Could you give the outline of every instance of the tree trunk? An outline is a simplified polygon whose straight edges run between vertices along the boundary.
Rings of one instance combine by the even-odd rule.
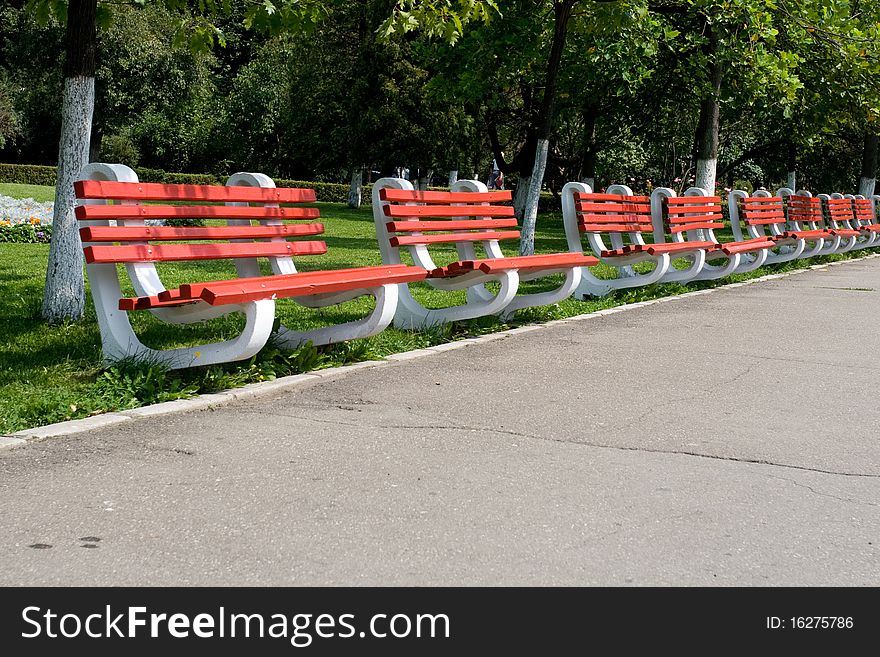
[[[531,177],[531,175],[520,175],[517,181],[513,200],[515,215],[520,225],[524,225],[524,212],[527,204],[527,200]]]
[[[717,167],[717,160],[719,137],[719,102],[722,74],[720,62],[716,59],[717,38],[713,30],[707,25],[709,40],[704,49],[710,61],[709,75],[712,89],[710,94],[701,100],[700,107],[700,114],[695,136],[696,186],[705,190],[709,195],[714,195]]]
[[[42,309],[42,316],[51,323],[82,319],[84,310],[85,293],[82,250],[74,211],[75,199],[73,184],[88,161],[95,91],[96,13],[97,0],[69,0],[66,34],[66,58],[64,71],[65,79],[62,100],[62,120],[58,162],[52,234]]]
[[[352,171],[350,182],[350,188],[348,196],[348,207],[353,208],[360,208],[362,201],[362,185],[363,167],[355,167]]]
[[[419,189],[422,191],[426,191],[430,184],[430,182],[433,176],[433,169],[428,169],[425,175],[420,177],[419,182]]]
[[[540,139],[538,143],[534,169],[529,181],[521,234],[520,255],[532,255],[534,251],[534,236],[541,188],[546,166],[549,144],[548,139]]]
[[[867,198],[871,198],[875,192],[878,158],[878,135],[869,133],[865,135],[860,180],[859,182],[858,193]]]
[[[522,226],[520,252],[522,256],[534,254],[534,237],[539,197],[545,171],[549,149],[549,140],[552,128],[555,96],[562,56],[567,36],[568,25],[570,21],[575,0],[554,0],[554,34],[548,62],[543,94],[538,117],[539,128],[533,168],[528,183],[528,191],[522,214]]]
[[[793,142],[789,142],[787,146],[787,156],[786,161],[787,167],[787,187],[793,191],[797,191],[796,158],[797,153],[796,146]]]
[[[450,170],[448,178],[448,187],[452,187],[456,183],[458,179],[458,170]]]
[[[583,113],[584,125],[584,148],[581,169],[581,181],[588,185],[591,189],[595,191],[595,184],[596,168],[598,144],[597,139],[597,125],[598,111],[596,107],[590,106],[585,109]]]

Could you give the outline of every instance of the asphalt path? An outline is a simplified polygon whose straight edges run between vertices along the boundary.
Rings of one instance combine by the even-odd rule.
[[[880,384],[880,259],[869,259],[549,327],[312,381],[286,392],[197,411],[146,418],[0,450],[0,585],[742,585],[877,586],[880,582]]]

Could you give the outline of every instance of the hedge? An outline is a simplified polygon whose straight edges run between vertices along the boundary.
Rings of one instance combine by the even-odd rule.
[[[56,181],[56,167],[50,166],[15,164],[0,164],[0,182],[9,183],[39,185],[54,186]]]
[[[49,166],[6,164],[0,164],[0,182],[54,186],[56,177],[55,167]],[[139,179],[145,182],[155,182],[173,184],[225,184],[226,177],[212,174],[196,174],[167,172],[159,169],[139,168],[137,172]],[[315,189],[318,202],[348,203],[349,184],[280,179],[275,179],[277,187],[302,187]],[[539,212],[560,212],[560,202],[548,192],[542,192],[539,201]],[[362,202],[368,206],[371,202],[372,184],[364,184],[362,190]],[[441,190],[446,188],[431,188]]]
[[[13,164],[0,164],[0,182],[11,183],[54,186],[56,181],[56,167],[48,166]],[[141,181],[174,184],[199,184],[206,185],[225,184],[226,177],[213,174],[197,174],[168,172],[159,169],[139,168],[135,171]],[[349,185],[340,183],[326,183],[281,179],[275,179],[276,185],[280,187],[307,187],[317,190],[317,201],[345,203],[348,201]],[[371,184],[363,187],[363,199],[366,204],[370,202]]]

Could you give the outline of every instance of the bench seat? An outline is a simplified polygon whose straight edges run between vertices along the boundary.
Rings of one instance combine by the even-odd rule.
[[[646,253],[653,255],[668,253],[669,254],[683,253],[714,248],[717,244],[713,242],[705,241],[695,241],[684,243],[670,243],[627,245],[618,249],[601,251],[601,257],[613,257],[639,253]]]

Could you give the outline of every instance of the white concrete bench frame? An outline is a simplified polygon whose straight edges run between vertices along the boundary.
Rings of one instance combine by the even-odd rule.
[[[806,240],[786,236],[787,226],[783,199],[780,195],[772,196],[765,190],[756,190],[752,196],[743,190],[733,190],[728,195],[728,205],[731,228],[736,241],[743,241],[747,239],[771,239],[777,246],[778,250],[768,250],[765,264],[774,264],[791,261],[800,257],[806,245]]]
[[[586,235],[590,250],[601,262],[617,269],[618,277],[611,279],[600,279],[587,270],[574,296],[583,300],[590,296],[604,296],[615,290],[637,287],[660,282],[687,282],[699,274],[705,262],[706,249],[698,245],[670,247],[665,241],[645,240],[644,232],[653,238],[654,228],[651,198],[638,196],[626,185],[610,185],[604,193],[596,195],[586,183],[570,182],[563,187],[562,196],[563,220],[569,251],[583,252],[582,235]],[[636,273],[631,266],[642,262],[652,262],[655,266],[650,272]],[[680,270],[672,267],[672,258],[686,257],[690,263],[688,267]]]
[[[706,250],[706,262],[699,273],[691,280],[713,280],[734,274],[753,271],[765,263],[769,250],[776,246],[772,241],[762,237],[723,243],[716,237],[714,230],[724,228],[720,197],[710,196],[703,188],[691,187],[680,197],[671,188],[657,187],[651,194],[655,239],[665,239],[667,226],[673,242],[713,243],[716,247]],[[723,265],[709,264],[713,260],[726,260]]]
[[[518,309],[557,303],[569,297],[579,284],[583,268],[597,263],[595,259],[569,253],[546,255],[506,257],[500,249],[499,239],[519,239],[519,230],[498,231],[497,228],[515,229],[517,225],[510,206],[492,205],[493,200],[508,200],[510,192],[490,192],[481,181],[459,179],[448,192],[417,192],[408,180],[386,177],[374,182],[372,194],[372,203],[377,239],[383,262],[390,265],[402,263],[401,248],[406,248],[415,265],[431,272],[426,282],[435,289],[449,291],[466,290],[466,303],[442,308],[427,308],[413,296],[408,284],[399,285],[399,302],[394,321],[395,327],[415,329],[494,314],[509,318]],[[552,291],[517,295],[520,281],[540,279],[555,274],[563,274],[563,282]],[[439,267],[432,256],[430,244],[454,244],[459,261]],[[492,282],[499,284],[498,293],[491,292],[484,284]],[[474,246],[481,244],[484,255],[479,257]],[[457,216],[449,207],[462,207]]]
[[[333,326],[303,331],[295,331],[281,325],[273,339],[281,348],[294,348],[307,341],[320,345],[376,334],[389,325],[397,305],[397,283],[403,280],[418,280],[428,274],[417,268],[365,268],[298,274],[291,257],[268,257],[274,275],[262,276],[257,258],[235,257],[238,280],[211,282],[210,290],[197,285],[199,297],[188,298],[177,290],[169,290],[162,281],[154,261],[123,262],[137,298],[148,301],[142,306],[163,322],[171,324],[191,324],[238,312],[245,314],[245,326],[240,335],[233,340],[159,351],[144,345],[133,330],[127,314],[139,305],[133,299],[124,300],[117,262],[87,262],[86,267],[99,325],[105,362],[110,363],[128,358],[161,364],[171,369],[242,360],[255,355],[273,334],[276,298],[288,297],[308,307],[326,307],[368,294],[376,298],[375,309],[365,318]],[[124,165],[96,163],[86,166],[79,180],[138,183],[136,173]],[[99,227],[144,228],[144,219],[129,216],[124,219],[83,219],[81,233]],[[226,186],[274,188],[274,182],[264,174],[238,173],[229,178]],[[261,226],[284,226],[283,218],[257,219]],[[227,226],[251,226],[251,219],[227,219]],[[107,205],[107,200],[86,199],[77,201],[82,206]],[[83,248],[102,246],[109,240],[93,243],[84,239]],[[126,243],[149,248],[149,242],[125,239]],[[262,201],[258,208],[277,208],[278,204]],[[253,243],[254,239],[229,239],[230,243]],[[120,201],[119,206],[138,205],[138,201]],[[248,202],[224,204],[230,207],[248,206]],[[309,294],[306,289],[328,290],[324,293]],[[323,233],[323,225],[315,224],[321,231],[303,233],[311,235]],[[226,302],[233,298],[242,298],[240,303]],[[269,241],[287,241],[283,236]],[[130,310],[120,309],[127,303]]]

